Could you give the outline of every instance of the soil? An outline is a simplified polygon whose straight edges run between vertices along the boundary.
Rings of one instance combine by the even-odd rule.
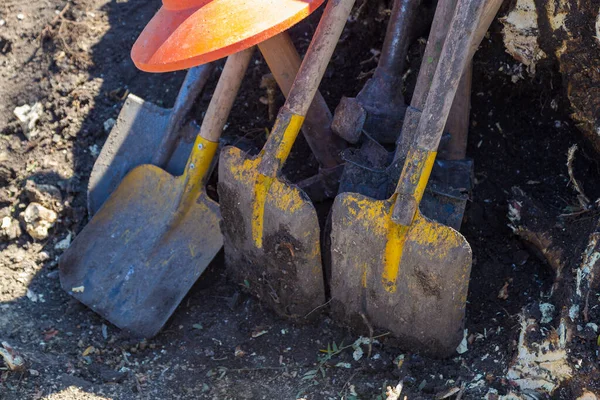
[[[404,383],[403,395],[411,399],[432,399],[457,390],[450,398],[482,399],[491,388],[503,395],[518,389],[505,377],[508,366],[515,355],[521,310],[545,299],[553,282],[553,272],[508,228],[507,203],[513,186],[518,186],[542,204],[559,213],[577,204],[576,193],[568,186],[567,149],[575,143],[579,148],[574,170],[590,200],[600,197],[600,187],[591,183],[599,177],[597,154],[584,142],[569,116],[570,112],[561,78],[554,65],[539,66],[536,76],[519,75],[522,67],[505,53],[496,21],[475,57],[469,154],[475,161],[477,181],[462,229],[473,248],[474,259],[467,306],[468,351],[445,360],[433,360],[412,352],[385,332],[374,332],[378,342],[362,346],[363,357],[350,345],[359,339],[358,334],[335,324],[324,309],[314,323],[299,325],[280,318],[224,276],[222,253],[190,292],[161,333],[151,340],[138,340],[119,330],[60,290],[57,267],[62,248],[56,244],[81,230],[87,221],[86,202],[87,180],[97,154],[108,134],[105,121],[116,118],[128,92],[165,107],[172,105],[184,73],[148,74],[136,70],[128,54],[138,34],[160,5],[160,1],[94,0],[28,2],[4,0],[0,10],[0,122],[0,217],[12,216],[17,219],[29,203],[26,181],[56,186],[63,200],[53,205],[59,217],[45,240],[35,240],[23,231],[17,238],[0,241],[0,339],[12,345],[27,363],[23,372],[0,370],[0,399],[135,399],[139,398],[284,399],[303,397],[310,399],[384,399],[386,387]],[[368,3],[347,27],[325,77],[321,91],[333,110],[342,95],[354,97],[378,61],[372,50],[381,47],[386,24],[386,1]],[[270,125],[267,106],[259,100],[267,92],[259,87],[261,78],[268,70],[257,53],[249,71],[225,133],[228,140],[257,149]],[[285,170],[295,180],[313,173],[317,165],[300,139]],[[44,107],[35,136],[28,138],[13,114],[15,107],[38,102]],[[317,14],[292,29],[294,41],[303,52],[319,19]],[[593,390],[583,371],[554,393],[553,398],[575,399],[584,383]],[[412,89],[424,44],[417,40],[410,49],[407,77],[407,99]],[[597,362],[595,338],[578,342],[577,357],[587,366]],[[196,108],[200,117],[217,79],[213,79]],[[207,190],[214,195],[215,177]],[[589,224],[593,216],[586,216],[580,224]]]

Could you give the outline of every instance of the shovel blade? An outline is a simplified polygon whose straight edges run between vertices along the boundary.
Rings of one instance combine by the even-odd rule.
[[[451,355],[463,337],[463,323],[471,264],[471,249],[465,238],[454,229],[429,220],[419,213],[406,233],[404,244],[395,249],[401,250],[400,263],[386,263],[386,253],[393,223],[390,218],[393,202],[389,200],[377,200],[355,193],[343,193],[336,198],[331,213],[331,283],[332,307],[336,318],[353,325],[363,326],[361,312],[374,326],[388,330],[401,339],[408,349],[440,357]],[[396,278],[394,285],[389,284],[390,270]]]
[[[255,184],[258,175],[257,168],[260,158],[247,158],[243,152],[233,146],[222,150],[219,163],[219,181],[218,189],[222,215],[226,267],[232,279],[267,304],[280,315],[292,318],[302,318],[316,308],[324,303],[325,299],[319,236],[320,230],[316,212],[307,195],[295,186],[276,178],[271,185],[265,201],[262,234],[262,246],[257,246],[253,232],[253,215]]]
[[[201,191],[196,201],[183,214],[178,210],[179,196],[184,185],[182,177],[175,177],[155,166],[143,165],[130,172],[94,217],[76,238],[60,260],[60,278],[63,289],[96,312],[117,326],[141,337],[152,337],[161,329],[180,302],[220,249],[223,242],[219,227],[220,215],[218,205],[207,197],[205,192]]]
[[[150,163],[154,154],[158,151],[162,138],[167,130],[171,109],[161,108],[134,95],[130,94],[125,101],[117,120],[108,137],[93,167],[88,184],[88,210],[90,215],[94,215],[118,186],[125,176],[134,168],[141,165]],[[166,167],[167,171],[175,175],[181,175],[185,166],[194,141],[180,140],[169,163]],[[188,125],[181,129],[189,129]],[[191,126],[197,132],[197,127]]]

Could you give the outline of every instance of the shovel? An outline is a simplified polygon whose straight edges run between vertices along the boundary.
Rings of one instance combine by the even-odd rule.
[[[331,218],[331,283],[332,307],[337,318],[356,325],[358,321],[365,319],[375,326],[391,331],[411,350],[442,357],[452,353],[462,338],[462,329],[471,263],[471,249],[465,238],[453,228],[432,221],[423,216],[418,209],[434,163],[437,149],[450,108],[462,74],[470,58],[470,47],[475,41],[478,23],[490,8],[491,0],[459,0],[447,35],[422,113],[416,112],[411,115],[421,115],[394,194],[388,200],[376,200],[357,193],[343,193],[335,198]],[[444,0],[438,3],[437,17],[452,11]],[[407,129],[412,120],[408,112],[402,129]],[[429,86],[427,80],[420,80],[417,84]]]
[[[355,144],[359,141],[363,129],[369,137],[379,143],[394,143],[400,131],[406,107],[404,98],[402,94],[404,64],[410,42],[409,38],[414,20],[421,2],[420,0],[395,0],[388,25],[379,61],[372,78],[370,78],[355,98],[342,97],[340,102],[335,111],[332,128],[335,133],[349,142]]]
[[[90,216],[94,215],[119,184],[127,173],[139,165],[151,163],[160,167],[175,175],[181,175],[194,140],[179,140],[198,130],[194,123],[183,125],[186,116],[210,76],[213,69],[211,63],[191,68],[188,72],[172,109],[166,109],[145,101],[133,94],[128,96],[110,133],[92,169],[88,186],[88,211]],[[176,154],[169,163],[172,153]]]
[[[207,196],[204,188],[218,145],[219,139],[252,54],[251,48],[228,57],[183,174],[177,177],[153,165],[141,165],[128,174],[98,212],[76,238],[60,260],[60,278],[63,289],[120,328],[130,330],[135,336],[152,337],[161,329],[182,299],[222,246],[222,237],[219,230],[220,213],[218,205]]]
[[[302,318],[325,301],[319,234],[320,230],[315,208],[305,193],[281,177],[281,169],[287,158],[302,125],[303,121],[351,10],[354,0],[337,0],[328,2],[320,22],[291,89],[285,105],[280,110],[273,129],[262,151],[256,157],[250,157],[237,148],[227,147],[221,153],[219,167],[220,181],[218,187],[222,216],[226,266],[233,280],[246,288],[281,315],[293,318]]]

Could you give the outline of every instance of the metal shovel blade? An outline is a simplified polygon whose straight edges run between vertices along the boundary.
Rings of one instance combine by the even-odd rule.
[[[135,167],[144,164],[150,164],[154,155],[159,148],[163,137],[168,128],[171,110],[163,108],[130,94],[125,101],[117,120],[108,137],[93,167],[88,184],[88,210],[90,215],[94,215],[114,191],[125,176]],[[193,141],[179,140],[178,145],[169,163],[166,167],[167,171],[175,175],[181,175],[192,147]],[[181,128],[180,137],[186,137],[185,132],[193,132],[192,139],[198,130],[197,124],[191,123]]]
[[[394,332],[408,348],[417,348],[435,356],[448,356],[463,336],[462,328],[471,266],[471,250],[467,240],[454,229],[429,220],[418,212],[413,224],[408,227],[402,227],[392,222],[391,215],[395,197],[388,200],[378,200],[356,193],[343,193],[336,198],[331,213],[331,260],[335,268],[331,270],[332,306],[334,312],[348,323],[357,326],[364,326],[362,315],[367,315],[371,324]],[[405,228],[408,232],[399,232],[397,227]]]
[[[220,215],[218,204],[208,198],[203,188],[183,214],[179,207],[185,176],[176,177],[153,165],[142,165],[129,173],[99,211],[74,241],[60,259],[60,278],[63,289],[83,303],[119,327],[131,331],[135,336],[152,337],[161,329],[177,306],[223,245],[219,227]]]
[[[249,158],[236,147],[227,147],[221,151],[219,166],[219,199],[221,204],[226,265],[234,282],[242,285],[281,315],[293,318],[301,318],[325,301],[320,244],[320,230],[315,208],[306,194],[297,187],[278,178],[274,179],[265,198],[262,231],[262,243],[257,246],[252,227],[256,223],[255,202],[255,183],[259,174],[257,170],[261,157]]]

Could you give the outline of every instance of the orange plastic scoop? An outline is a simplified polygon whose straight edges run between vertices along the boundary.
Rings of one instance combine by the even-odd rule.
[[[219,59],[253,46],[286,30],[309,15],[325,1],[322,0],[163,0],[163,6],[147,25],[133,46],[131,54],[133,61],[139,69],[149,72],[165,72],[185,69]]]

